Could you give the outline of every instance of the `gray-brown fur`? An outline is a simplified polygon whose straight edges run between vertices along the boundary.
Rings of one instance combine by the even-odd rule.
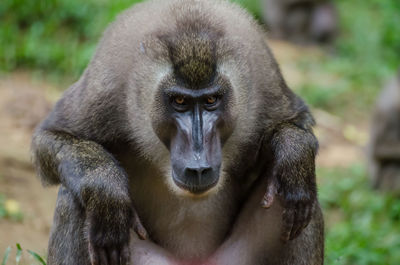
[[[162,0],[139,4],[121,14],[106,31],[91,62],[78,82],[69,88],[49,116],[36,130],[32,145],[34,161],[44,184],[61,184],[49,246],[49,264],[90,264],[89,251],[95,264],[106,264],[105,259],[112,264],[119,264],[116,260],[127,258],[128,248],[129,230],[133,225],[139,234],[146,236],[142,226],[134,217],[137,213],[152,240],[178,259],[206,259],[226,241],[228,233],[241,235],[241,216],[251,219],[249,212],[241,209],[257,179],[277,178],[277,188],[282,208],[268,218],[276,217],[286,240],[293,239],[284,245],[279,239],[265,243],[263,238],[249,237],[248,245],[260,251],[248,258],[260,264],[323,264],[323,221],[316,198],[314,159],[317,151],[317,142],[312,132],[313,120],[305,104],[286,86],[276,62],[265,42],[265,34],[252,18],[240,7],[224,1]],[[172,182],[169,150],[163,141],[163,130],[168,131],[168,119],[161,96],[164,86],[187,86],[194,90],[205,88],[209,83],[231,88],[225,112],[232,124],[225,124],[220,134],[227,137],[222,148],[222,160],[219,183],[204,198],[185,197]],[[273,212],[260,206],[261,194],[254,211]],[[276,248],[276,261],[265,255]],[[255,224],[262,225],[262,218],[254,218]],[[225,253],[234,257],[234,252],[228,248]],[[257,186],[267,191],[267,184]],[[88,250],[89,241],[94,249]]]
[[[216,45],[219,35],[217,30],[205,24],[201,21],[194,21],[193,24],[185,25],[179,25],[181,28],[176,29],[180,33],[175,36],[165,35],[164,41],[166,42],[172,64],[173,64],[176,76],[180,77],[185,83],[196,87],[210,82],[215,71],[216,63],[215,59]],[[187,27],[190,25],[194,25],[196,27]]]
[[[263,17],[268,29],[271,33],[272,36],[285,39],[299,43],[323,43],[321,44],[332,42],[337,32],[337,11],[333,2],[329,0],[263,0]]]
[[[371,137],[369,147],[369,167],[373,185],[376,188],[396,192],[394,193],[400,194],[400,72],[393,80],[386,85],[377,101],[371,125]]]

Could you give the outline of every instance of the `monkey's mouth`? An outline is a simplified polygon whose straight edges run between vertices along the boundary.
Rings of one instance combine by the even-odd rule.
[[[203,194],[218,184],[219,176],[209,179],[194,178],[188,179],[185,181],[181,180],[175,173],[173,169],[172,171],[172,177],[174,182],[178,187],[195,195],[201,195]]]

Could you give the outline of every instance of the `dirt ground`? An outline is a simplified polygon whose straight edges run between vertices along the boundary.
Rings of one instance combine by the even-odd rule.
[[[4,194],[7,199],[17,200],[24,218],[22,222],[5,219],[0,219],[0,258],[8,245],[15,247],[15,243],[20,243],[23,248],[28,248],[40,253],[46,253],[48,236],[52,221],[52,213],[54,209],[57,189],[55,188],[43,189],[31,165],[29,149],[32,132],[35,125],[44,117],[51,107],[50,99],[46,94],[46,89],[52,89],[48,85],[33,81],[28,74],[14,74],[0,79],[0,194]]]
[[[57,187],[43,188],[35,174],[30,161],[29,147],[33,128],[44,117],[60,94],[62,89],[58,89],[49,84],[42,81],[34,81],[29,73],[15,73],[0,77],[0,194],[4,194],[7,199],[16,200],[20,206],[23,216],[23,221],[18,221],[6,219],[0,219],[0,260],[7,246],[14,246],[13,251],[10,255],[10,260],[8,264],[12,264],[15,256],[15,244],[20,243],[23,248],[30,249],[41,254],[45,254],[56,199]],[[363,159],[363,146],[366,136],[366,124],[357,126],[346,124],[339,118],[317,109],[313,111],[318,124],[316,131],[321,147],[317,161],[317,165],[321,167],[328,167],[345,166]],[[301,80],[301,76],[292,62],[299,53],[299,48],[282,42],[272,42],[272,47],[282,68],[283,73],[290,86]],[[313,54],[318,53],[307,48],[300,48]]]

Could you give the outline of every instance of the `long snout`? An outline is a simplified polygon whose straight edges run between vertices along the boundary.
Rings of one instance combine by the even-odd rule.
[[[204,192],[215,186],[218,182],[221,163],[221,142],[215,124],[209,120],[203,120],[202,114],[197,111],[193,111],[193,116],[184,121],[177,123],[180,127],[171,142],[171,149],[172,174],[175,184],[181,188],[195,194],[199,194]]]

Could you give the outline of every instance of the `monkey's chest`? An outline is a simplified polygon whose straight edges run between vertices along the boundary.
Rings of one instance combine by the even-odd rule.
[[[136,175],[132,182],[132,194],[137,212],[145,227],[148,231],[152,240],[178,257],[184,259],[200,259],[208,256],[214,252],[224,239],[232,223],[234,214],[237,211],[236,204],[232,198],[232,192],[229,186],[227,186],[217,193],[205,198],[195,200],[189,197],[180,197],[169,190],[162,180],[162,176],[153,176],[149,175],[141,177]]]

